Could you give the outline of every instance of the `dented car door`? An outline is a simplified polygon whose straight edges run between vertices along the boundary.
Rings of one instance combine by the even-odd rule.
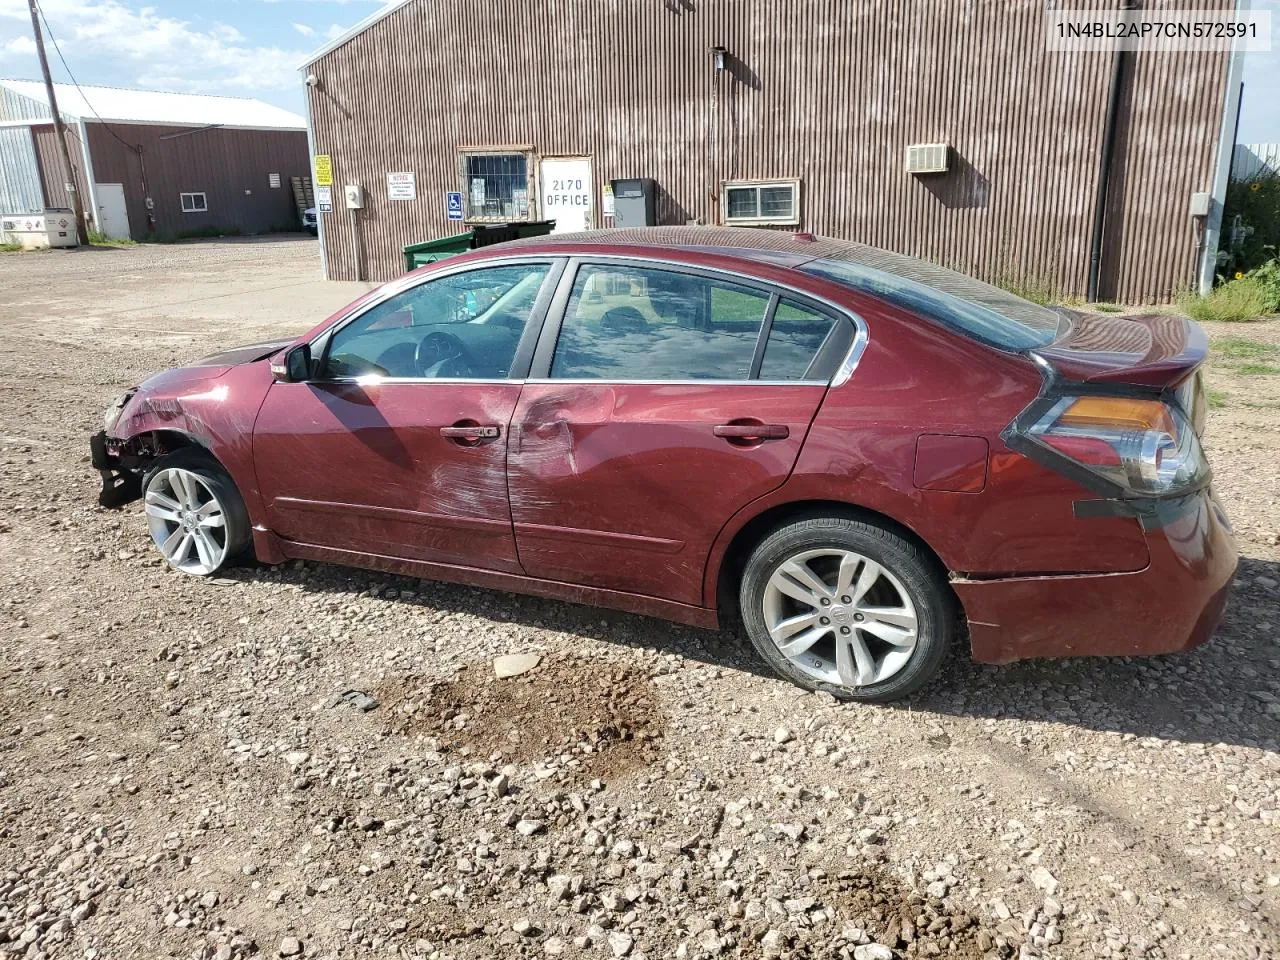
[[[584,261],[562,280],[556,308],[542,335],[532,372],[513,417],[508,469],[513,521],[521,564],[529,575],[701,605],[705,560],[720,529],[740,507],[780,486],[787,478],[827,387],[826,359],[840,350],[839,318],[783,298],[766,285],[732,282],[719,273]]]
[[[254,458],[271,530],[286,540],[352,554],[374,555],[518,573],[505,474],[508,429],[559,264],[544,260],[495,265],[432,276],[382,301],[319,338],[314,345],[315,374],[308,382],[272,384],[259,414],[254,433]]]

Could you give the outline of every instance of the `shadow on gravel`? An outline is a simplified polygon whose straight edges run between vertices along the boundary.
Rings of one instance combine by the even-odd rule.
[[[1209,643],[1185,653],[1150,658],[1098,657],[1027,661],[996,667],[973,663],[959,653],[951,658],[942,676],[918,695],[881,709],[923,710],[958,717],[994,717],[1055,723],[1183,742],[1222,743],[1280,751],[1280,715],[1266,712],[1271,703],[1266,680],[1280,665],[1280,563],[1242,557],[1235,588],[1219,631]],[[729,631],[705,631],[629,614],[500,592],[313,563],[300,570],[291,564],[280,569],[282,580],[308,591],[350,593],[372,590],[394,599],[401,590],[413,592],[436,609],[569,633],[604,642],[668,653],[778,681],[745,638]]]
[[[432,608],[448,614],[465,614],[575,635],[587,639],[640,649],[657,649],[660,654],[673,654],[700,662],[770,678],[776,677],[745,639],[729,631],[710,631],[612,610],[504,592],[308,561],[301,570],[292,561],[278,568],[280,581],[314,593],[359,594],[369,590],[395,602],[402,590],[414,593]],[[248,568],[228,572],[230,578],[252,576]],[[269,567],[259,567],[260,574],[271,580],[277,579]]]
[[[1280,752],[1280,712],[1268,686],[1280,663],[1280,563],[1242,557],[1231,599],[1215,636],[1208,643],[1188,652],[1154,657],[1098,657],[1026,661],[996,668],[955,659],[948,673],[901,707],[913,710],[923,709],[958,717],[995,717],[1056,723],[1180,742],[1221,743]]]

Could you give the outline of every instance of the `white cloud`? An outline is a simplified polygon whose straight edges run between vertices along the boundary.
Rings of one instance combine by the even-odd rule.
[[[0,44],[0,56],[21,56],[34,55],[36,51],[36,45],[32,36],[19,35]]]
[[[42,7],[62,50],[81,83],[107,82],[177,91],[249,95],[300,88],[297,66],[310,50],[306,47],[289,48],[278,45],[256,45],[235,28],[222,23],[203,28],[184,20],[161,14],[153,6],[131,6],[127,0],[43,0]],[[29,16],[26,0],[0,0],[0,20],[26,20]],[[4,46],[20,44],[17,37]],[[56,65],[57,57],[50,49],[50,57]]]
[[[325,32],[326,38],[330,40],[336,39],[347,31],[349,27],[334,23],[329,26]]]
[[[314,37],[316,32],[314,28],[302,23],[292,22],[291,25],[298,33],[305,37]]]

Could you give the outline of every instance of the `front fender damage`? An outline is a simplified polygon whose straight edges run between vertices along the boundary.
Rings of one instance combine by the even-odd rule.
[[[103,429],[90,438],[91,463],[102,477],[102,489],[99,494],[99,504],[111,508],[119,508],[141,497],[142,468],[161,451],[152,448],[153,436],[149,435],[122,440],[108,437]]]

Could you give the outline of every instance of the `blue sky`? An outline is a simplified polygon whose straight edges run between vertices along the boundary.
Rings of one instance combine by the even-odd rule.
[[[255,97],[301,113],[303,100],[297,64],[311,51],[380,7],[379,0],[141,0],[42,0],[46,15],[72,70],[79,82]],[[1245,76],[1246,88],[1239,133],[1241,142],[1280,142],[1280,51],[1250,55],[1246,59]],[[0,77],[39,78],[26,0],[0,0]],[[1280,0],[1254,0],[1252,8],[1273,10],[1275,45],[1280,49]],[[65,72],[50,49],[55,79],[66,80]]]

